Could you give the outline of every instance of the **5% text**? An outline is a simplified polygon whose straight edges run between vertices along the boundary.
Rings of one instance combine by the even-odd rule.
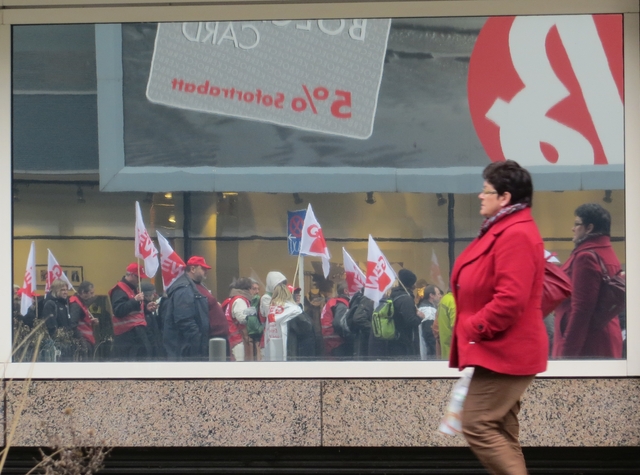
[[[313,89],[313,93],[310,92],[307,85],[303,84],[302,87],[305,97],[301,96],[294,97],[291,102],[291,107],[294,112],[304,112],[308,107],[313,114],[318,114],[316,105],[316,101],[325,101],[330,100],[331,104],[330,111],[332,116],[339,119],[348,119],[352,117],[351,108],[351,92],[337,89],[334,92],[334,96],[330,97],[330,91],[325,87],[320,86]]]

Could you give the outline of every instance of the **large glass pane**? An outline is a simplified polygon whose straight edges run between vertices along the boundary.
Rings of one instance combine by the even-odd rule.
[[[14,338],[19,342],[34,326],[43,338],[37,361],[221,360],[433,360],[447,357],[431,327],[435,319],[411,328],[397,352],[369,353],[370,329],[350,321],[349,334],[330,320],[347,311],[337,292],[346,278],[343,248],[366,273],[370,234],[395,273],[408,268],[419,279],[413,296],[417,307],[438,307],[437,299],[429,301],[429,284],[446,294],[454,261],[477,234],[482,223],[478,200],[484,167],[492,161],[514,158],[532,172],[535,188],[533,214],[548,251],[564,264],[572,255],[574,212],[583,203],[597,203],[611,214],[611,247],[624,269],[625,261],[621,15],[256,22],[214,22],[157,24],[22,26],[13,28],[13,162],[14,282],[33,307],[14,305]],[[269,315],[259,314],[267,336],[248,337],[256,301],[271,299],[270,272],[277,272],[300,293],[300,306],[269,332]],[[325,272],[320,256],[300,258],[290,249],[304,218],[288,215],[311,205],[330,254]],[[615,353],[588,346],[578,354],[553,353],[554,357],[609,358],[622,356],[625,315],[613,317],[606,331],[595,329],[589,338],[614,340]],[[137,256],[151,250],[142,229],[158,252],[156,276],[145,278],[136,267]],[[550,342],[568,327],[545,316]],[[25,278],[25,263],[33,263],[35,296]],[[573,46],[579,41],[593,49],[589,58]],[[34,340],[14,359],[31,358]],[[74,288],[65,296],[55,278]],[[574,312],[569,318],[589,320],[593,317]],[[537,73],[521,62],[538,64]],[[136,202],[141,211],[136,232]],[[509,42],[509,31],[521,40]]]

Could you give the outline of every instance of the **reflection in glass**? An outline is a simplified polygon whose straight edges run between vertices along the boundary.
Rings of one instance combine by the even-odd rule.
[[[371,134],[336,129],[348,106],[339,104],[330,118],[331,102],[339,99],[341,75],[334,73],[335,85],[287,82],[286,103],[300,119],[334,121],[324,131],[301,123],[284,123],[251,116],[158,100],[157,89],[148,94],[154,62],[170,68],[175,57],[155,50],[159,30],[176,40],[209,39],[185,45],[228,53],[231,62],[208,64],[196,50],[184,51],[202,60],[197,73],[211,74],[234,68],[236,59],[256,71],[243,77],[248,81],[275,81],[270,64],[251,61],[259,47],[247,49],[249,36],[239,37],[236,49],[229,23],[93,25],[23,26],[13,28],[13,239],[14,283],[21,288],[31,242],[35,242],[35,265],[45,273],[36,283],[36,298],[29,317],[21,315],[19,289],[15,289],[14,336],[18,342],[33,326],[44,341],[36,356],[38,361],[205,360],[215,353],[215,359],[308,361],[315,360],[430,360],[447,358],[455,313],[448,282],[455,259],[476,236],[481,224],[477,194],[482,188],[481,169],[496,158],[487,143],[500,129],[482,114],[472,117],[469,102],[469,73],[479,36],[489,22],[486,18],[393,19],[376,58],[380,82],[367,90],[373,105]],[[575,211],[583,203],[597,203],[611,214],[609,255],[625,266],[624,176],[621,162],[601,160],[609,149],[599,144],[591,162],[554,168],[553,157],[562,165],[562,152],[543,141],[534,144],[548,158],[533,172],[535,188],[533,214],[547,248],[564,265],[573,258]],[[343,247],[365,273],[370,233],[395,272],[411,271],[404,287],[415,286],[410,307],[428,317],[424,323],[410,324],[402,340],[370,352],[371,314],[377,305],[354,292],[344,295]],[[362,47],[358,20],[342,23],[333,22],[233,22],[233,32],[260,32],[264,44],[274,34],[318,40],[318,46],[299,54],[312,66],[337,64],[332,37],[354,48]],[[91,283],[96,297],[74,301],[75,318],[96,341],[88,351],[80,330],[68,332],[68,343],[48,331],[43,317],[49,248],[80,296],[82,281]],[[137,201],[154,246],[163,254],[159,235],[174,254],[151,280],[139,273],[125,294],[123,309],[110,291],[125,278],[134,259],[134,206]],[[311,202],[332,256],[327,278],[318,257],[299,259],[289,252],[291,237],[301,226],[286,213],[305,209]],[[104,144],[121,143],[124,164],[135,185],[106,193],[100,171],[113,157],[103,155]],[[618,351],[555,352],[557,358],[620,358],[624,345],[624,316],[612,318]],[[564,308],[545,318],[551,349],[563,332]],[[122,137],[98,118],[102,108],[119,105]],[[256,86],[232,97],[242,106],[258,101]],[[100,58],[116,44],[117,68],[105,71]],[[621,32],[619,15],[596,18],[600,27]],[[553,113],[586,112],[587,104],[561,103]],[[98,97],[100,85],[115,83],[118,96]],[[349,89],[353,114],[366,98]],[[193,78],[192,102],[209,76]],[[358,74],[353,61],[341,59],[345,75]],[[181,290],[180,309],[172,308],[171,288]],[[36,350],[32,342],[14,359],[29,359]],[[486,120],[484,140],[478,138],[477,120]],[[605,146],[622,141],[622,135],[604,136]],[[313,175],[313,185],[299,186],[300,176]],[[205,188],[191,184],[203,176],[212,178]],[[210,338],[222,338],[223,348],[210,346]],[[184,99],[191,86],[175,84]],[[66,351],[73,344],[84,345],[82,352]],[[209,78],[207,95],[218,92]],[[595,346],[601,343],[601,333],[593,336]],[[554,32],[549,47],[559,44]],[[113,130],[107,140],[98,133]],[[261,105],[268,89],[261,88]]]

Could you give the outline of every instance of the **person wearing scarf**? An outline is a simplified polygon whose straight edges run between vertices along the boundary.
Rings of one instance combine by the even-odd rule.
[[[572,279],[572,296],[560,304],[555,312],[553,358],[621,358],[623,346],[622,335],[619,318],[615,317],[603,326],[594,324],[598,319],[595,314],[602,277],[601,267],[594,252],[601,258],[610,275],[616,275],[621,269],[620,263],[611,245],[610,239],[611,217],[608,211],[597,203],[587,203],[576,208],[572,231],[575,248],[561,269]]]
[[[530,174],[514,160],[490,163],[483,172],[484,186],[480,195],[480,214],[485,218],[477,238],[463,251],[456,261],[451,275],[451,286],[457,307],[457,316],[453,330],[450,355],[450,366],[462,369],[473,366],[474,370],[462,412],[462,431],[471,449],[492,475],[526,475],[527,471],[518,438],[519,427],[518,418],[521,397],[537,373],[545,371],[547,366],[548,342],[541,309],[544,268],[544,248],[542,239],[531,214],[533,187]]]

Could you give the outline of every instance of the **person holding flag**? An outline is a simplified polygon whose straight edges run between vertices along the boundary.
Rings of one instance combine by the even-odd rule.
[[[419,349],[416,336],[417,330],[425,315],[416,308],[413,290],[418,277],[408,269],[401,269],[397,277],[399,285],[391,289],[393,284],[396,279],[396,275],[387,259],[382,253],[373,238],[369,235],[366,281],[364,295],[377,303],[390,288],[391,290],[390,296],[394,304],[394,311],[393,316],[396,332],[396,338],[392,340],[384,340],[376,338],[371,331],[368,350],[369,357],[378,359],[391,358],[406,359],[417,358],[419,354]]]
[[[353,355],[355,360],[360,360],[367,359],[368,355],[368,343],[371,330],[371,320],[374,308],[374,303],[371,299],[364,296],[366,276],[357,264],[343,247],[343,263],[345,271],[345,278],[351,298],[349,302],[349,307],[346,318],[350,331],[354,334],[353,343]]]
[[[79,360],[86,361],[93,360],[94,350],[96,342],[93,330],[99,323],[98,319],[93,316],[88,308],[94,300],[94,285],[88,281],[83,281],[78,287],[76,295],[70,296],[69,302],[70,327],[74,331],[74,335],[79,343],[80,356]]]
[[[151,347],[145,328],[147,324],[144,311],[144,293],[139,290],[140,278],[147,278],[143,268],[134,262],[127,266],[125,275],[109,292],[113,313],[114,351],[116,359],[125,360],[143,360],[151,356]],[[155,302],[148,302],[149,310],[153,311]]]

